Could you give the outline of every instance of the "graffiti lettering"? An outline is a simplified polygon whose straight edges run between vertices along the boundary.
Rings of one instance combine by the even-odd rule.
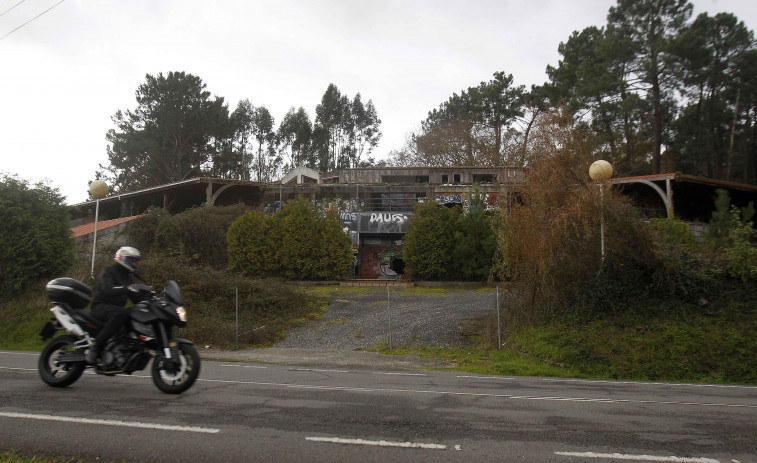
[[[405,233],[410,214],[396,213],[388,213],[375,212],[371,213],[361,214],[359,231],[373,233]]]
[[[407,216],[403,214],[383,213],[371,213],[370,219],[370,223],[378,223],[382,224],[397,223],[403,223],[407,220]]]
[[[443,205],[446,204],[462,204],[462,194],[453,194],[451,195],[434,195],[434,200]]]

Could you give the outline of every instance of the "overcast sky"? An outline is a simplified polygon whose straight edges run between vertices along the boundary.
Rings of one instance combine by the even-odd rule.
[[[212,94],[225,98],[231,112],[242,98],[269,109],[278,123],[290,108],[303,106],[313,120],[316,106],[331,82],[351,98],[359,91],[364,102],[371,98],[380,117],[383,138],[371,156],[380,160],[402,145],[408,133],[417,129],[427,114],[454,93],[489,79],[496,70],[512,74],[516,85],[542,84],[546,79],[545,66],[558,63],[557,46],[575,30],[606,24],[606,15],[615,0],[410,0],[406,1],[354,0],[197,1],[193,0],[63,0],[0,0],[0,45],[0,171],[35,182],[46,179],[73,204],[87,200],[87,186],[100,164],[107,164],[105,133],[113,126],[111,117],[116,111],[136,108],[135,91],[148,75],[180,70],[200,77]],[[693,0],[694,14],[726,11],[733,13],[752,30],[757,29],[757,3],[753,0]],[[51,10],[9,35],[5,35],[53,6]]]

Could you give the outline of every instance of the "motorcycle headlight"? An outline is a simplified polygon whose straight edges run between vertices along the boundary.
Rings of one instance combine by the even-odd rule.
[[[179,318],[182,322],[186,323],[187,319],[186,315],[186,311],[184,307],[180,306],[176,308],[176,312]]]

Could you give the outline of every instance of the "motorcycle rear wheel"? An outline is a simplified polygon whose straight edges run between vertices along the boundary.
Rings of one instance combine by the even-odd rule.
[[[71,335],[62,335],[51,340],[44,348],[39,358],[38,365],[38,371],[41,378],[46,384],[55,387],[66,387],[72,384],[80,378],[86,366],[84,362],[68,363],[61,364],[58,360],[61,354],[68,354],[74,352],[74,344],[80,339]]]
[[[200,357],[197,351],[192,345],[186,344],[180,344],[178,347],[180,365],[176,368],[168,369],[159,369],[158,366],[161,363],[162,355],[158,355],[153,361],[152,368],[152,376],[154,384],[164,393],[177,394],[184,392],[192,386],[199,375],[200,369]]]

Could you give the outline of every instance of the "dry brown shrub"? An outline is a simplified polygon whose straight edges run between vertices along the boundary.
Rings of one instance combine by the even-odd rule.
[[[496,272],[517,283],[521,291],[519,299],[508,310],[509,323],[530,323],[571,308],[592,298],[585,292],[597,278],[617,278],[624,282],[628,273],[655,266],[656,261],[654,238],[632,207],[605,186],[602,202],[599,188],[588,176],[589,165],[597,159],[586,135],[567,112],[545,114],[538,123],[530,149],[531,160],[521,193],[522,204],[514,207],[511,213],[504,216],[499,232],[500,256]],[[604,261],[601,254],[600,233],[600,215],[604,213],[606,254]]]

